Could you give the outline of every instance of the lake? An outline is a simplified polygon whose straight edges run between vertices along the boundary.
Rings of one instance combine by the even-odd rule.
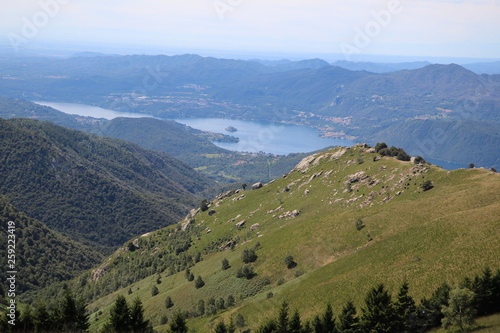
[[[170,119],[197,129],[225,134],[237,137],[240,141],[237,143],[213,142],[218,146],[229,150],[247,152],[262,152],[280,155],[285,155],[291,153],[304,153],[322,149],[329,146],[353,146],[354,142],[347,140],[324,138],[320,137],[318,132],[314,129],[307,127],[296,125],[284,124],[273,122],[255,121],[235,120],[215,118],[185,118],[181,119]],[[138,118],[152,116],[147,114],[116,111],[89,105],[70,103],[42,102],[35,102],[35,103],[51,107],[65,113],[100,118],[110,119],[121,117]],[[234,127],[236,131],[231,133],[225,130],[230,126]]]
[[[184,118],[180,119],[170,119],[197,129],[230,135],[240,138],[239,143],[213,142],[218,146],[229,150],[247,152],[262,152],[283,155],[291,153],[307,153],[330,146],[353,146],[355,142],[344,140],[320,137],[316,130],[302,126],[270,122],[235,120],[215,118]],[[144,117],[154,117],[147,114],[116,111],[89,105],[70,103],[44,102],[34,102],[41,105],[49,106],[65,113],[98,118],[112,119],[119,117],[139,118]],[[427,158],[423,156],[426,160],[447,170],[465,168],[468,166]],[[231,126],[235,128],[237,132],[229,132],[225,129]]]

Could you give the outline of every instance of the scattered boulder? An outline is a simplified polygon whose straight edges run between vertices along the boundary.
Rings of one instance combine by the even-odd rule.
[[[254,190],[259,189],[263,187],[263,183],[262,182],[258,182],[252,185],[252,190]]]
[[[278,217],[279,219],[288,218],[293,218],[297,217],[300,213],[300,211],[296,209],[292,211],[288,211],[284,213]]]
[[[239,228],[243,227],[246,223],[246,220],[243,220],[239,222],[237,224],[236,222],[236,227]]]
[[[258,223],[253,224],[250,228],[250,230],[253,230],[251,231],[258,229],[256,228],[260,227],[260,224]]]
[[[228,191],[218,195],[215,199],[220,200],[221,200],[225,198],[227,198],[235,194],[235,191],[233,190],[229,190],[231,191]]]
[[[245,194],[243,194],[239,196],[232,199],[233,202],[238,201],[244,198],[245,198]]]
[[[92,271],[91,275],[91,279],[93,282],[97,282],[100,278],[104,276],[107,268],[108,266],[106,265],[101,268],[98,268]]]
[[[236,245],[236,241],[235,240],[231,240],[229,241],[225,244],[219,247],[220,250],[225,250],[230,248],[235,245]]]
[[[208,215],[211,216],[215,214],[217,212],[215,210],[211,209],[210,211],[209,209]]]
[[[367,179],[369,176],[364,173],[366,172],[361,171],[354,174],[348,176],[349,179],[343,183],[346,184],[353,183],[361,181]]]

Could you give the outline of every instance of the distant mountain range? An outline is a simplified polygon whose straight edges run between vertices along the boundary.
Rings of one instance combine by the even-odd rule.
[[[500,75],[479,75],[459,65],[429,65],[425,62],[397,64],[349,63],[335,63],[351,69],[330,65],[320,59],[297,61],[249,61],[211,58],[194,55],[168,56],[138,56],[89,56],[64,59],[28,58],[0,59],[0,68],[4,74],[0,82],[0,89],[4,95],[20,98],[86,103],[115,109],[153,114],[164,118],[187,117],[215,117],[280,121],[314,127],[326,135],[342,138],[353,138],[358,141],[374,143],[384,135],[395,140],[399,140],[398,129],[407,122],[418,127],[419,121],[436,121],[434,129],[440,128],[440,120],[465,121],[461,127],[467,127],[469,121],[474,122],[473,130],[466,130],[472,135],[477,134],[495,145],[497,139],[488,128],[500,122]],[[452,155],[449,162],[466,163],[479,163],[486,167],[499,167],[495,159],[488,156],[500,156],[499,149],[489,154],[467,144],[461,147],[467,154]],[[438,159],[442,157],[433,151],[426,151],[427,157]],[[453,141],[448,140],[445,147],[456,151]],[[429,137],[417,136],[411,140],[422,141]],[[402,141],[394,141],[389,144],[402,145]]]

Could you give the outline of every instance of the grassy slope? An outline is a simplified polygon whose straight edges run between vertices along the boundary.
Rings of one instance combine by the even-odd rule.
[[[486,266],[498,268],[498,253],[500,242],[495,233],[500,225],[499,175],[482,169],[447,171],[431,166],[417,168],[410,162],[402,162],[388,157],[373,163],[374,154],[358,147],[347,150],[344,155],[336,159],[334,150],[322,154],[307,168],[296,171],[258,190],[244,191],[245,199],[233,201],[239,194],[211,205],[218,212],[210,217],[206,212],[195,215],[196,224],[206,226],[210,233],[202,232],[189,251],[201,251],[214,242],[219,244],[223,238],[239,236],[239,242],[234,251],[215,252],[203,256],[203,260],[191,269],[194,274],[203,276],[207,286],[195,290],[193,282],[187,282],[183,272],[167,277],[162,276],[159,295],[151,297],[151,287],[156,284],[156,274],[132,285],[133,294],[127,295],[125,288],[90,305],[94,329],[100,325],[117,294],[124,294],[130,299],[139,296],[144,303],[147,314],[156,325],[162,315],[171,316],[176,309],[191,310],[199,299],[235,295],[238,305],[219,315],[226,318],[241,312],[253,328],[270,316],[275,316],[280,303],[285,299],[306,318],[323,309],[327,302],[331,302],[337,314],[346,300],[353,300],[359,309],[367,290],[379,282],[384,282],[393,293],[405,279],[409,282],[411,295],[418,299],[428,295],[443,282],[456,283],[466,276],[472,276]],[[249,281],[235,278],[235,271],[244,264],[239,260],[243,249],[253,247],[258,240],[262,247],[257,252],[259,258],[254,265],[257,276]],[[213,318],[202,317],[188,322],[191,328],[203,331],[214,325]],[[351,184],[353,191],[344,193],[346,179],[362,170],[371,178]],[[284,257],[291,254],[299,265],[291,271],[284,266]],[[299,208],[301,214],[293,219],[278,219],[279,214]],[[419,186],[426,180],[432,180],[435,187],[423,193]],[[171,310],[165,310],[164,300],[170,295],[176,304]],[[354,223],[357,218],[362,218],[366,227],[360,231],[356,230]],[[226,271],[221,270],[222,258],[228,258],[232,267]],[[264,278],[269,278],[271,284],[254,293]],[[236,230],[235,223],[244,219],[248,222],[242,230]],[[359,207],[371,194],[378,193],[367,206]],[[105,313],[95,322],[95,313],[99,309]],[[248,228],[257,222],[261,226],[253,232]],[[369,188],[368,182],[373,180],[381,182]],[[274,292],[274,298],[266,300],[268,291]],[[294,272],[298,270],[305,273],[296,279]],[[266,213],[281,206],[282,210],[276,213]],[[276,284],[281,277],[287,282],[280,286]],[[311,180],[313,175],[322,171],[321,175]],[[365,162],[358,165],[358,158],[362,158]],[[364,195],[356,201],[347,201]],[[368,241],[368,232],[373,240]],[[155,232],[148,237],[155,238]]]

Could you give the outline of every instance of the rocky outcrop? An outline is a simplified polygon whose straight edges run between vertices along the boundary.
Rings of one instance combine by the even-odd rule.
[[[256,182],[258,183],[254,183],[252,186],[252,190],[254,190],[259,189],[263,187],[263,183],[261,182]]]
[[[292,211],[288,211],[284,213],[278,217],[279,219],[290,218],[294,218],[300,215],[300,211],[296,209]]]

